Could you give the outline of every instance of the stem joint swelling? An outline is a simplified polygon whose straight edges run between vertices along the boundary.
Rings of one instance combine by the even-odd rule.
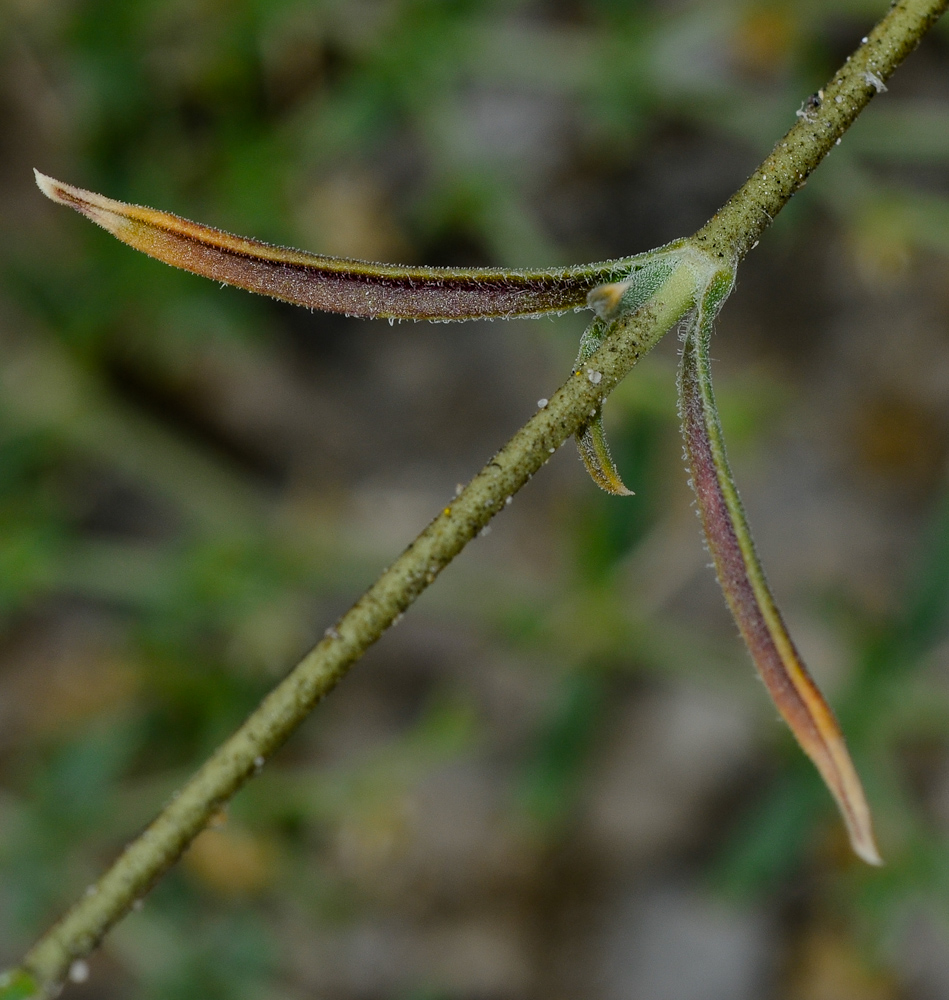
[[[180,856],[213,815],[266,761],[346,672],[568,438],[576,435],[581,456],[595,482],[611,493],[629,494],[611,458],[602,426],[602,407],[608,394],[665,333],[684,320],[685,336],[679,380],[681,415],[689,466],[703,525],[726,600],[773,699],[837,800],[856,852],[869,863],[879,862],[864,796],[836,722],[796,652],[765,580],[729,468],[711,386],[708,347],[713,321],[732,288],[736,267],[765,229],[947,7],[948,0],[898,0],[738,192],[693,237],[632,257],[571,267],[536,270],[407,267],[342,260],[264,244],[144,207],[128,205],[36,174],[40,189],[55,202],[70,206],[132,246],[163,261],[225,283],[306,306],[360,316],[440,320],[544,315],[590,308],[595,316],[581,343],[574,373],[404,552],[214,754],[137,840],[133,841],[88,894],[34,944],[18,968],[0,977],[0,1000],[53,997],[74,968]]]

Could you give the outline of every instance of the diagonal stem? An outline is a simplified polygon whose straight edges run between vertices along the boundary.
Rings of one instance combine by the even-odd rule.
[[[691,308],[694,279],[690,266],[678,267],[644,309],[614,321],[592,361],[602,376],[595,384],[582,373],[571,377],[414,541],[264,701],[235,734],[222,745],[153,822],[125,851],[94,887],[28,952],[18,973],[37,984],[37,996],[51,996],[75,960],[91,952],[107,932],[180,856],[219,808],[256,773],[359,658],[434,580],[445,566],[469,543],[507,502],[589,418],[589,414],[655,343]],[[0,981],[0,998],[8,999]]]
[[[694,237],[696,244],[712,256],[737,263],[752,249],[759,237],[828,153],[839,141],[872,99],[880,93],[884,84],[946,10],[949,0],[897,0],[826,85],[808,100],[797,113],[798,120],[744,184]]]

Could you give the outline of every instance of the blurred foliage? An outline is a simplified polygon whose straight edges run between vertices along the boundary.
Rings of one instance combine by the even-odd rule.
[[[160,267],[44,203],[30,185],[33,164],[68,181],[268,240],[371,259],[540,265],[632,253],[694,229],[732,191],[881,10],[868,0],[670,3],[623,0],[203,0],[8,0],[0,9],[0,171],[0,862],[0,957],[9,961],[74,897],[399,548],[459,476],[468,476],[524,415],[507,397],[551,386],[569,362],[578,324],[396,331],[303,314]],[[505,533],[507,551],[462,562],[365,666],[367,685],[347,683],[298,737],[109,941],[76,994],[151,998],[504,996],[541,990],[545,954],[538,944],[529,982],[493,958],[494,979],[439,936],[395,970],[345,931],[392,916],[428,926],[470,904],[520,913],[532,940],[562,941],[547,915],[566,898],[559,867],[579,843],[597,755],[621,726],[620,702],[658,684],[705,684],[757,704],[757,691],[727,629],[674,606],[702,558],[678,555],[677,538],[699,550],[679,470],[672,356],[654,358],[613,396],[607,415],[619,465],[638,498],[622,503],[552,469],[565,500],[529,491],[518,532],[538,528],[542,559]],[[742,763],[716,795],[742,800],[723,823],[713,809],[669,854],[735,897],[776,900],[789,914],[802,969],[886,967],[897,922],[922,898],[947,917],[949,855],[937,787],[949,754],[949,706],[933,665],[944,654],[949,603],[949,525],[939,487],[922,497],[938,511],[901,605],[874,606],[842,587],[813,599],[855,666],[832,694],[877,812],[888,868],[872,873],[848,860],[828,796],[788,738],[761,764]],[[862,118],[767,237],[790,256],[813,234],[835,233],[839,274],[850,268],[869,289],[905,287],[926,256],[949,252],[949,105],[930,79],[947,65],[945,29],[905,66],[906,87]],[[795,390],[767,366],[722,378],[722,420],[751,463]],[[434,487],[386,533],[383,506],[359,516],[367,481],[392,492],[438,465]],[[439,855],[422,803],[429,787],[484,855]],[[510,343],[540,340],[550,365],[536,382],[503,382],[528,356]],[[482,771],[503,789],[480,826],[463,804],[477,799]],[[827,267],[806,250],[804,273]]]

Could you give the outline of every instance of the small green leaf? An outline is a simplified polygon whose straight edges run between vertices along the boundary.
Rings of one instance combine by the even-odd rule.
[[[579,453],[589,474],[595,483],[610,494],[624,496],[635,495],[624,484],[614,463],[605,436],[602,419],[602,409],[597,409],[594,418],[576,434],[576,439]]]
[[[639,309],[655,294],[680,262],[682,254],[675,253],[686,245],[686,241],[680,240],[652,251],[634,264],[631,273],[622,280],[599,284],[587,294],[587,304],[602,321],[610,321]],[[604,331],[600,327],[595,345],[591,350],[586,340],[594,330],[595,324],[587,330],[581,343],[581,356],[578,361],[587,359],[598,347]],[[588,349],[584,356],[584,344]]]
[[[598,407],[591,416],[591,421],[577,432],[576,439],[580,456],[594,483],[612,495],[634,495],[624,484],[613,461],[605,435],[602,420],[602,407]],[[583,373],[595,384],[599,374],[592,368],[585,368],[585,363],[596,353],[608,328],[604,318],[598,317],[588,326],[581,339],[578,356],[573,371]],[[593,291],[599,292],[603,285]]]

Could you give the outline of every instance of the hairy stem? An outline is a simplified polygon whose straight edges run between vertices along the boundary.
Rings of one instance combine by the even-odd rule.
[[[780,211],[844,134],[901,63],[917,46],[922,38],[946,10],[949,0],[898,0],[826,85],[808,100],[797,113],[798,120],[744,184],[694,237],[697,244],[718,258],[735,262],[743,258]]]
[[[570,378],[436,518],[335,625],[226,743],[218,750],[80,902],[28,952],[22,966],[44,992],[52,992],[76,959],[90,952],[107,932],[179,857],[212,816],[271,756],[368,648],[505,505],[505,500],[519,490],[584,423],[629,370],[693,305],[694,276],[690,265],[682,264],[643,309],[614,322],[593,360],[601,377],[595,384],[584,372]]]

